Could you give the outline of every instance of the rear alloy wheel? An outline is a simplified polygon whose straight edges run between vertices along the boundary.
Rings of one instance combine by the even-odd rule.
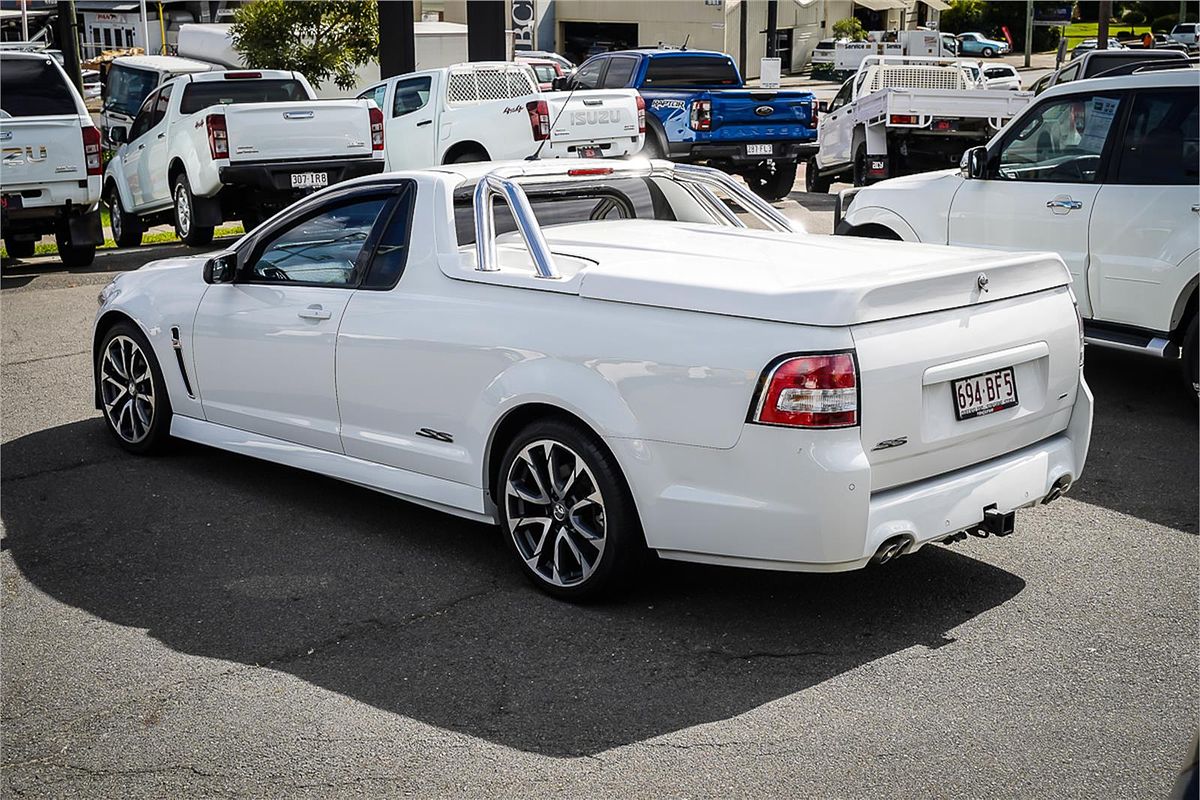
[[[161,372],[151,347],[141,332],[129,322],[121,322],[109,329],[97,354],[96,372],[102,408],[109,431],[123,448],[133,453],[144,454],[160,449],[168,438],[172,412]]]
[[[77,268],[89,266],[93,263],[96,249],[95,244],[71,244],[67,233],[59,231],[56,235],[56,244],[61,263],[67,268]]]
[[[832,181],[829,177],[820,175],[820,168],[817,162],[816,156],[811,156],[806,163],[805,180],[805,188],[808,193],[828,193],[832,183]]]
[[[797,161],[793,159],[786,161],[779,160],[766,162],[754,171],[745,175],[746,182],[753,192],[766,200],[773,201],[781,200],[789,195],[794,184],[797,168]]]
[[[532,424],[509,446],[501,466],[498,503],[501,523],[525,574],[542,590],[557,597],[573,600],[592,599],[619,587],[632,568],[642,548],[640,525],[628,489],[608,454],[593,439],[567,423],[554,421]]]
[[[175,226],[176,235],[188,246],[197,247],[207,245],[212,241],[215,230],[213,226],[203,226],[196,224],[195,213],[195,201],[190,189],[186,176],[182,173],[176,176],[173,187]]]
[[[6,236],[3,241],[9,258],[20,259],[26,259],[32,257],[35,251],[36,240],[16,240]]]
[[[127,213],[122,208],[118,192],[112,188],[105,201],[109,209],[110,228],[116,245],[121,248],[141,246],[143,230],[141,219],[136,215]]]

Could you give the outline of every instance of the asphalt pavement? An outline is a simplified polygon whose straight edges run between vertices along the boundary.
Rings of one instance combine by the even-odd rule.
[[[525,584],[495,530],[320,477],[185,443],[156,459],[128,456],[111,442],[91,402],[90,331],[97,290],[114,272],[184,250],[165,246],[100,255],[94,269],[68,272],[49,259],[4,265],[0,293],[0,477],[3,530],[0,558],[0,794],[16,797],[863,797],[1160,797],[1169,787],[1196,726],[1198,673],[1197,412],[1169,365],[1089,348],[1086,374],[1096,396],[1095,430],[1087,470],[1070,495],[1050,505],[1019,512],[1015,536],[928,547],[881,568],[840,575],[779,574],[663,563],[624,601],[582,608],[551,600]],[[828,230],[833,198],[796,193],[783,205],[812,231]]]

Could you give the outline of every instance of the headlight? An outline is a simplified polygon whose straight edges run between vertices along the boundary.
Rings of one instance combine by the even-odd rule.
[[[102,306],[114,299],[119,294],[120,290],[115,279],[105,286],[99,293],[97,297],[98,304]]]

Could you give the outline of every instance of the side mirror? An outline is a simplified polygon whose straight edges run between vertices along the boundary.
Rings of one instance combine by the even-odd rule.
[[[203,272],[204,281],[208,284],[231,283],[235,279],[237,264],[236,255],[228,253],[210,259],[205,262]]]
[[[570,78],[567,76],[556,76],[552,81],[552,88],[556,91],[563,91],[567,89]]]
[[[829,112],[830,108],[830,102],[826,100],[819,100],[818,103],[818,112],[823,114]]]
[[[960,162],[960,175],[966,179],[985,179],[988,157],[987,147],[982,146],[976,146],[965,151]]]
[[[117,145],[127,143],[128,139],[128,130],[123,126],[114,126],[109,128],[108,135],[108,140],[112,143]]]

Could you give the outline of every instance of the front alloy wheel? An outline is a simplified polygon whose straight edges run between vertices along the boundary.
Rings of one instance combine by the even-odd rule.
[[[108,429],[124,449],[137,453],[145,453],[159,448],[167,438],[171,410],[157,362],[144,337],[131,324],[122,322],[109,330],[97,354],[96,374],[101,404]]]

